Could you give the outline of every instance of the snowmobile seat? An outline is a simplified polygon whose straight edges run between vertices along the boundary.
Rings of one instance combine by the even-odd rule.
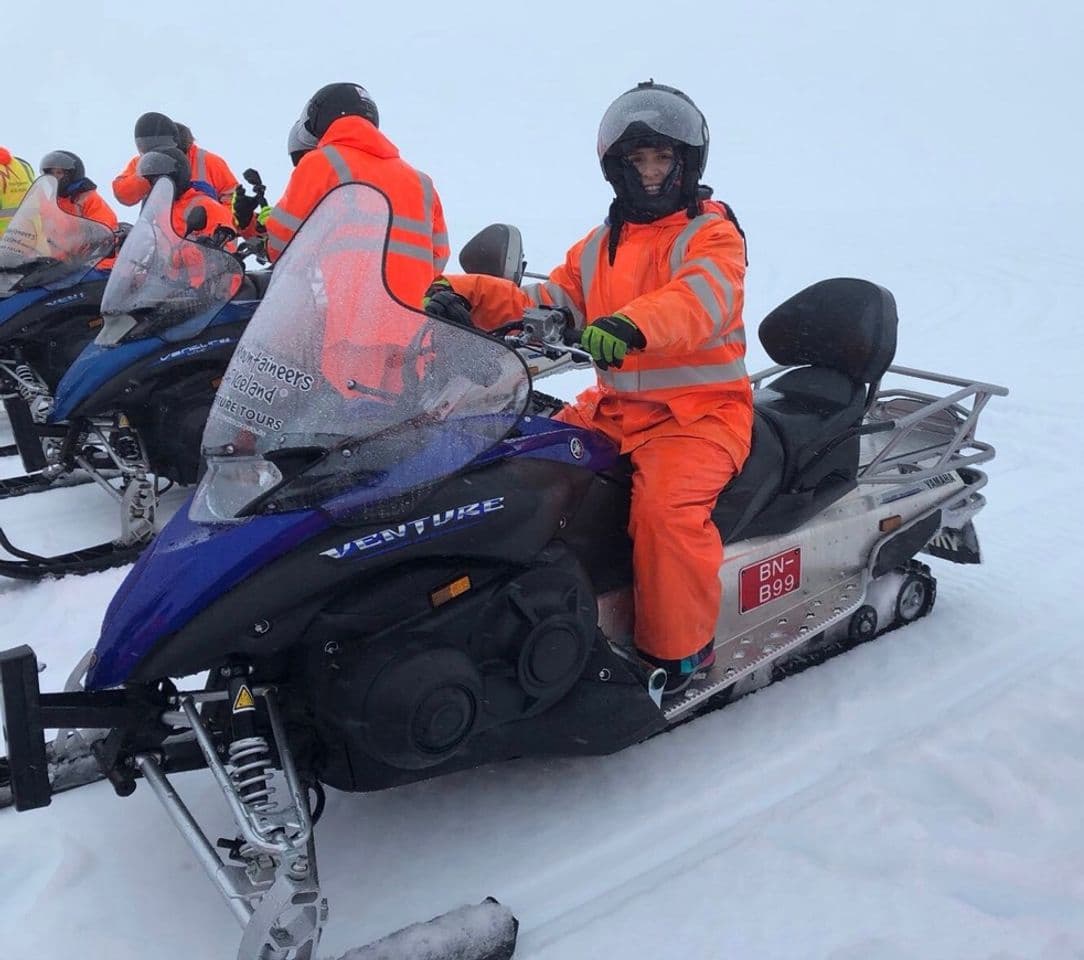
[[[272,275],[271,269],[251,272],[246,272],[243,277],[241,286],[233,299],[244,300],[257,300],[262,299],[270,283]]]
[[[740,475],[725,489],[713,515],[726,540],[724,524],[734,522],[729,540],[782,533],[795,527],[856,486],[860,440],[857,430],[894,355],[898,320],[894,299],[888,290],[864,280],[840,278],[822,281],[799,292],[767,315],[758,330],[763,345],[775,363],[793,367],[754,394],[755,428],[750,457]],[[771,485],[765,475],[771,455],[757,450],[771,445],[762,422],[768,425],[782,448],[778,483]],[[752,511],[736,509],[728,502],[750,495]],[[773,491],[765,503],[765,487]]]

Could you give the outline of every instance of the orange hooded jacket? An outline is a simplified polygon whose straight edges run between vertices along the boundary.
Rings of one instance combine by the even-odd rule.
[[[548,281],[519,289],[509,281],[480,275],[448,276],[449,283],[472,304],[472,321],[482,329],[492,329],[521,314],[528,306],[544,304],[569,308],[577,329],[596,318],[617,313],[627,316],[646,337],[646,349],[630,351],[621,367],[597,371],[598,385],[582,393],[576,405],[583,418],[613,437],[627,453],[655,436],[700,436],[725,448],[739,470],[748,455],[752,425],[752,393],[744,364],[745,336],[742,318],[746,246],[723,204],[705,200],[695,220],[682,211],[647,224],[625,223],[612,266],[608,255],[609,225],[599,226],[569,250],[564,263],[552,271]]]
[[[239,182],[224,159],[193,144],[187,150],[191,180],[207,182],[215,190],[220,202],[228,203]],[[117,200],[124,205],[132,206],[143,200],[150,191],[149,181],[135,173],[141,155],[135,155],[124,169],[112,182],[112,189]]]
[[[94,187],[72,196],[61,196],[57,198],[57,204],[60,210],[70,215],[99,222],[114,232],[118,226],[118,218],[112,209]],[[108,270],[114,265],[115,257],[111,256],[98,261],[97,269]]]
[[[343,183],[360,182],[371,184],[387,195],[391,205],[392,222],[386,260],[386,278],[391,292],[404,303],[417,306],[428,286],[445,266],[449,253],[447,230],[440,200],[430,178],[401,159],[398,149],[369,121],[357,116],[345,116],[333,121],[315,148],[302,158],[291,176],[284,193],[265,222],[269,259],[276,261],[304,220],[329,192]]]

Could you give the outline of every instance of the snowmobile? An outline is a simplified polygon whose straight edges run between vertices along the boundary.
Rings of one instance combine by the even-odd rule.
[[[123,245],[102,294],[100,328],[62,373],[43,430],[52,438],[39,474],[9,480],[38,490],[61,484],[76,473],[91,477],[121,506],[121,534],[116,540],[47,558],[16,548],[0,530],[0,545],[16,559],[0,559],[0,575],[25,579],[88,572],[129,562],[143,549],[155,530],[155,511],[162,483],[194,484],[200,468],[199,441],[217,384],[267,284],[268,271],[245,272],[242,261],[253,249],[246,243],[233,252],[222,248],[234,235],[187,240],[187,234],[206,226],[206,211],[195,208],[185,237],[178,236],[171,223],[173,184],[167,179],[156,183]],[[20,451],[41,446],[33,435],[19,442]]]
[[[49,443],[48,432],[41,429],[52,407],[54,391],[61,377],[81,350],[95,337],[101,325],[100,305],[109,272],[98,268],[100,261],[114,252],[117,236],[103,224],[66,213],[57,206],[57,180],[46,174],[34,181],[0,240],[0,394],[17,443],[0,448],[0,455],[22,454],[25,469],[31,477],[0,481],[0,498],[48,486],[48,478],[39,473],[49,463],[41,443]]]
[[[584,358],[559,311],[534,307],[494,335],[445,323],[395,301],[382,280],[391,205],[373,186],[350,183],[331,192],[296,233],[223,378],[202,438],[207,469],[189,505],[170,520],[122,584],[107,611],[82,692],[40,693],[33,649],[23,645],[0,654],[0,675],[14,804],[21,811],[50,803],[43,730],[64,727],[105,730],[94,753],[118,795],[129,795],[143,778],[158,797],[245,928],[238,960],[312,958],[327,911],[319,890],[312,830],[327,785],[346,791],[374,791],[514,757],[604,755],[651,737],[768,682],[928,614],[937,586],[922,552],[964,564],[981,561],[974,525],[994,448],[975,436],[981,410],[1003,387],[893,365],[898,317],[891,292],[865,279],[831,278],[800,291],[766,316],[758,334],[776,366],[753,377],[756,420],[750,459],[719,498],[713,517],[726,541],[715,663],[679,694],[664,697],[665,671],[646,667],[633,652],[628,468],[607,439],[551,418],[562,402],[532,389],[531,358]],[[221,855],[170,785],[170,773],[209,767],[240,833]],[[518,273],[514,231],[503,230],[490,253]],[[509,913],[497,954],[509,957],[516,933]],[[889,372],[923,389],[880,387]]]

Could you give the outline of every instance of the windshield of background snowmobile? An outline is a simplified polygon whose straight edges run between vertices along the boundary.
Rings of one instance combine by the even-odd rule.
[[[79,282],[94,265],[113,252],[114,242],[112,231],[99,222],[65,213],[57,205],[57,181],[52,175],[43,175],[34,182],[0,238],[0,295],[12,292],[16,285],[21,289],[48,285],[60,288]]]
[[[240,288],[243,268],[236,258],[223,250],[184,239],[175,232],[172,221],[173,183],[165,176],[156,182],[120,250],[103,294],[102,316],[131,315],[150,322],[152,334],[170,342],[188,339],[200,333]]]
[[[439,321],[395,300],[385,284],[384,267],[391,210],[385,195],[369,185],[353,183],[331,191],[300,228],[274,269],[269,288],[247,327],[221,383],[202,440],[208,468],[189,513],[193,520],[224,520],[262,509],[298,509],[321,504],[335,515],[392,498],[450,476],[507,435],[525,411],[530,389],[529,373],[518,354],[502,342],[475,331]],[[318,446],[329,454],[309,462],[291,463],[284,477],[274,465],[275,451]]]

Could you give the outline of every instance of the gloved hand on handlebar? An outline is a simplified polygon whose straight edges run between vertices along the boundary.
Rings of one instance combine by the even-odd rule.
[[[250,224],[253,216],[259,205],[259,197],[247,194],[241,186],[234,191],[232,205],[233,217],[238,229],[243,230]]]
[[[621,367],[629,349],[646,348],[646,339],[640,330],[626,317],[620,313],[595,319],[582,332],[580,338],[581,345],[592,357],[599,368],[605,370],[612,366]]]
[[[472,326],[471,317],[471,304],[466,298],[455,292],[447,280],[439,279],[429,286],[423,297],[422,308],[427,315],[467,327]]]

